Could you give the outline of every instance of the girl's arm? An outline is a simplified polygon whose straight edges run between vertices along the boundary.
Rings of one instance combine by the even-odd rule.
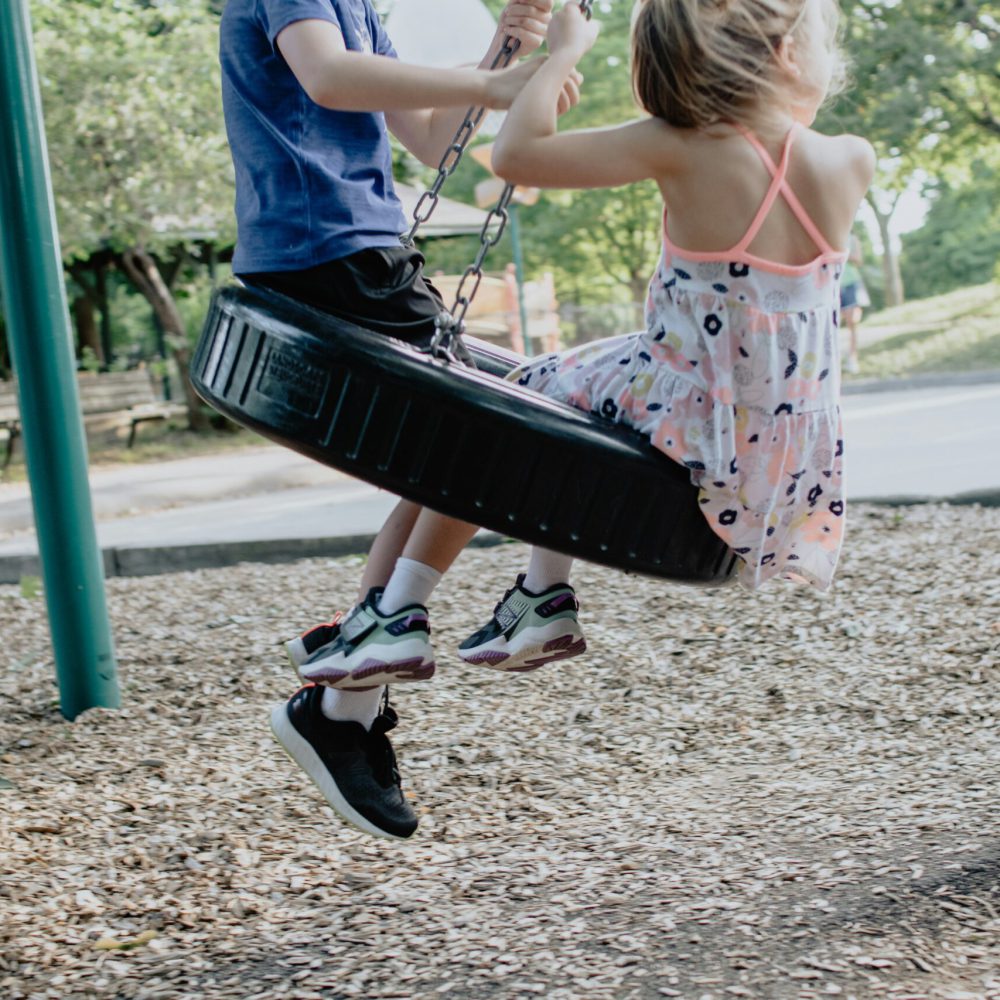
[[[575,3],[564,8],[552,18],[549,30],[549,58],[518,95],[495,142],[492,153],[493,171],[512,183],[543,187],[578,188],[619,186],[657,176],[668,170],[670,128],[663,123],[651,118],[616,127],[557,134],[558,97],[582,55],[592,46],[597,34],[597,26],[586,21]]]
[[[444,151],[451,143],[459,126],[463,121],[466,107],[428,107],[417,110],[399,110],[386,112],[386,122],[389,129],[412,154],[429,166],[437,166]],[[478,68],[487,71],[501,49],[504,40],[508,35],[518,42],[516,59],[535,52],[542,44],[551,15],[553,0],[509,0],[500,17],[495,35]],[[568,95],[563,101],[566,108],[577,101]]]

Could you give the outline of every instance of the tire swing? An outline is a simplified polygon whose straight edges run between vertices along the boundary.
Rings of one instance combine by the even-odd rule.
[[[502,234],[513,186],[508,185],[482,227],[480,251],[463,276],[451,313],[444,313],[428,352],[267,290],[232,285],[217,289],[189,371],[196,391],[205,401],[232,420],[311,458],[442,513],[596,563],[693,584],[720,584],[730,578],[738,560],[702,516],[688,471],[659,452],[639,433],[502,380],[524,357],[462,336],[466,311],[481,280],[483,259]],[[454,170],[484,111],[471,108],[439,167],[437,179],[416,205],[410,237],[432,212],[443,182]],[[454,349],[464,343],[480,370],[454,363]],[[518,44],[508,38],[494,65],[512,58]],[[496,217],[501,225],[491,237],[488,230]]]

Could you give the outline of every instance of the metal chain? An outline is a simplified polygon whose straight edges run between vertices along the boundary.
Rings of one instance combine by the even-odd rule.
[[[485,106],[479,107],[474,106],[469,108],[452,141],[440,160],[437,175],[431,187],[423,192],[413,211],[414,222],[404,238],[405,242],[411,242],[420,226],[430,218],[438,203],[440,191],[446,180],[455,171],[469,142],[475,133],[487,110]],[[507,36],[490,66],[490,71],[500,68],[507,68],[520,46],[519,40]]]
[[[430,353],[447,361],[458,361],[465,352],[461,344],[465,316],[477,292],[483,277],[482,266],[490,249],[498,243],[504,233],[509,216],[508,209],[515,188],[514,184],[506,183],[496,204],[487,215],[480,232],[480,247],[473,262],[465,269],[456,291],[455,301],[449,311],[440,313],[435,321],[435,333],[430,344]],[[421,225],[428,220],[438,204],[440,191],[446,180],[456,169],[468,144],[486,113],[485,107],[470,107],[451,144],[442,156],[434,183],[421,195],[413,212],[414,222],[405,239],[409,243]],[[521,45],[519,41],[507,35],[500,50],[490,66],[491,70],[508,66]],[[593,0],[579,0],[579,6],[587,20],[591,20]],[[499,224],[491,236],[489,229],[497,219]]]

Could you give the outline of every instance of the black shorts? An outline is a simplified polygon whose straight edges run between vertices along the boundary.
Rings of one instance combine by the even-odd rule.
[[[413,247],[400,246],[371,248],[303,270],[239,274],[244,283],[265,287],[366,328],[423,347],[428,345],[435,332],[435,319],[447,309],[439,292],[423,273],[424,256]]]

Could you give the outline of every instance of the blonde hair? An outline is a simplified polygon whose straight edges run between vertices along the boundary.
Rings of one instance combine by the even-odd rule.
[[[808,0],[639,0],[634,13],[632,29],[632,81],[637,101],[649,113],[677,127],[702,128],[723,122],[756,125],[768,117],[768,107],[788,98],[790,84],[781,78],[777,56],[782,40],[788,35],[805,46],[821,42],[832,52],[833,74],[824,98],[843,87],[845,63],[837,44],[838,14],[835,0],[823,0],[823,27],[827,38],[819,40],[807,37],[805,16]]]

